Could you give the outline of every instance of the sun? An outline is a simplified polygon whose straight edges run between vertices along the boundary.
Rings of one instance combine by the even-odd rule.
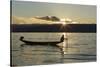
[[[60,22],[55,22],[53,23],[59,24],[66,25],[66,22],[62,21],[58,21]]]
[[[78,23],[80,22],[71,22],[74,24]]]
[[[66,25],[66,22],[62,22],[63,25]]]

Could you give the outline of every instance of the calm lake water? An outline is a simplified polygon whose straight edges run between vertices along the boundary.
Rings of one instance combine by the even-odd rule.
[[[68,63],[85,62],[89,62],[96,61],[96,33],[12,33],[12,39],[11,50],[12,54],[11,52],[12,58],[11,56],[12,60],[11,58],[12,62],[12,65],[23,66],[38,65],[51,64],[64,63]],[[19,40],[20,36],[24,36],[25,38],[25,40],[36,41],[59,41],[61,37],[62,34],[64,34],[65,38],[64,42],[57,45],[62,46],[63,46],[64,56],[61,55],[61,52],[59,48],[58,47],[48,46],[49,45],[45,46],[35,45],[34,46],[25,44]],[[66,39],[67,37],[68,39],[68,40]],[[24,46],[21,46],[22,45]]]

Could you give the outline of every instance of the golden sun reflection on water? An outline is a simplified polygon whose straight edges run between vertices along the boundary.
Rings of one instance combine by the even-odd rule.
[[[63,48],[64,54],[68,53],[67,52],[67,50],[66,52],[67,48],[68,42],[67,44],[68,41],[64,39],[67,39],[67,34],[66,33],[62,33],[64,36]]]

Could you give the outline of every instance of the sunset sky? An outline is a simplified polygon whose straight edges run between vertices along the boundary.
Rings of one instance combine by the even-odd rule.
[[[34,19],[35,16],[56,16],[60,18],[69,18],[76,22],[85,23],[96,23],[96,6],[92,5],[82,5],[66,4],[49,3],[37,2],[31,2],[19,1],[15,1],[13,0],[12,3],[12,17],[13,23],[21,23],[19,22],[23,23],[26,22],[24,23],[28,23],[28,21],[31,23],[37,22],[38,20],[40,21],[39,23],[43,20],[41,20],[37,19],[39,20]]]

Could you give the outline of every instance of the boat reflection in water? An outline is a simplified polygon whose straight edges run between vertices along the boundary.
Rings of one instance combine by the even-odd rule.
[[[64,51],[66,47],[66,43],[64,41],[64,35],[66,34],[63,34],[60,39],[60,41],[33,41],[25,40],[23,36],[21,36],[19,40],[23,42],[27,45],[42,45],[40,46],[44,45],[47,46],[47,45],[55,47],[58,47],[60,50],[62,57],[64,56]],[[61,46],[56,44],[62,43],[63,41],[63,44]],[[21,45],[21,46],[25,46],[23,45],[25,44]],[[63,49],[63,47],[64,47],[64,48]]]

